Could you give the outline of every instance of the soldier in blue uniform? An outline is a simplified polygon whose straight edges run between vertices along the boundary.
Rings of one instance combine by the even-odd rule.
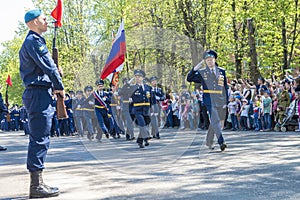
[[[24,106],[23,105],[20,109],[20,120],[22,124],[25,135],[29,135],[30,131],[29,131],[28,116],[28,115]]]
[[[95,131],[94,130],[93,123],[93,119],[95,114],[94,112],[94,108],[95,102],[94,104],[93,87],[91,86],[86,86],[84,89],[85,94],[86,98],[82,106],[84,118],[86,123],[86,127],[88,131],[87,137],[89,140],[93,140],[94,138]]]
[[[15,131],[19,131],[20,123],[19,124],[20,120],[20,111],[18,107],[18,103],[17,105],[16,103],[11,111],[11,130]]]
[[[52,98],[52,106],[54,110],[54,113],[52,119],[52,123],[50,132],[50,136],[53,137],[55,136],[60,137],[61,135],[60,129],[59,126],[59,121],[57,117],[56,107],[57,99],[56,95],[54,94]]]
[[[76,90],[76,97],[72,103],[72,108],[74,111],[74,120],[76,129],[78,133],[79,137],[83,137],[84,133],[83,127],[84,119],[84,115],[82,107],[86,98],[84,97],[83,92],[82,90],[78,90],[77,92]]]
[[[148,147],[149,143],[148,140],[150,136],[149,133],[149,129],[148,125],[150,124],[150,114],[151,98],[153,98],[152,88],[148,85],[143,83],[143,80],[145,76],[145,72],[142,70],[135,70],[134,72],[136,84],[131,87],[132,92],[131,93],[132,105],[131,110],[131,114],[134,115],[135,121],[139,128],[139,134],[137,140],[137,142],[140,148],[144,148],[144,145]]]
[[[213,144],[214,135],[216,135],[220,146],[221,151],[224,151],[227,146],[224,142],[224,139],[222,135],[222,131],[220,122],[225,119],[226,113],[226,107],[228,100],[228,94],[227,90],[228,88],[227,83],[226,74],[225,70],[219,67],[216,62],[217,57],[217,53],[213,50],[208,50],[204,52],[203,57],[205,63],[202,61],[197,65],[189,72],[187,77],[187,81],[192,82],[201,83],[203,87],[203,103],[206,107],[210,115],[210,124],[207,135],[206,140],[206,144],[210,149],[214,149]]]
[[[102,131],[101,133],[98,133],[97,138],[99,140],[101,140],[103,132],[105,134],[106,138],[109,138],[109,130],[111,129],[110,124],[108,113],[109,107],[109,105],[111,101],[109,97],[110,96],[108,92],[104,91],[104,81],[102,80],[97,80],[96,83],[98,89],[93,93],[95,101],[95,111],[99,125]]]
[[[158,126],[158,120],[160,109],[160,105],[159,107],[160,102],[165,100],[165,96],[161,88],[157,86],[157,82],[158,78],[156,76],[152,76],[150,79],[150,81],[152,89],[152,93],[154,93],[154,95],[152,99],[151,100],[151,107],[150,111],[151,119],[151,134],[153,138],[161,139],[160,138],[160,136]]]
[[[27,161],[27,169],[29,170],[31,179],[29,195],[30,198],[42,198],[55,196],[59,196],[59,189],[56,187],[50,187],[43,183],[42,172],[45,167],[44,164],[49,147],[50,141],[50,137],[51,121],[54,111],[53,107],[51,106],[52,100],[52,92],[63,97],[65,96],[64,87],[58,69],[47,48],[45,39],[42,37],[42,33],[47,31],[47,23],[45,15],[39,10],[41,9],[29,10],[25,15],[25,22],[29,29],[29,31],[19,52],[20,66],[20,75],[23,82],[26,87],[22,97],[23,102],[28,114],[29,120],[29,127],[30,131]]]
[[[68,117],[67,121],[68,119],[69,131],[70,135],[74,135],[74,134],[76,131],[74,121],[72,105],[74,96],[73,93],[74,93],[73,91],[69,91],[69,95],[65,95],[68,97],[65,99],[65,103]]]
[[[116,133],[118,138],[120,138],[120,134],[124,135],[122,134],[126,133],[124,131],[124,127],[122,119],[121,121],[120,106],[120,98],[119,94],[117,90],[117,87],[111,83],[110,85],[111,87],[110,95],[111,101],[110,105],[111,111],[112,116],[111,116],[114,126]]]
[[[8,111],[3,101],[2,95],[0,92],[0,115],[1,117],[2,115],[2,113],[7,113]],[[7,148],[2,146],[0,146],[0,151],[4,151],[8,149]],[[0,90],[2,86],[0,84]],[[0,121],[2,118],[0,117]]]

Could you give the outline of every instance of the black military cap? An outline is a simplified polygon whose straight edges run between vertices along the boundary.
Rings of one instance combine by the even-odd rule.
[[[85,92],[90,90],[91,92],[93,89],[93,87],[91,86],[86,86],[84,89]]]
[[[212,50],[209,50],[205,51],[203,55],[203,59],[205,59],[209,57],[213,57],[213,58],[217,59],[217,55],[216,51]]]
[[[75,94],[74,91],[70,90],[69,92],[70,96],[71,94]]]
[[[77,92],[76,90],[76,95],[79,94],[81,94],[82,96],[83,92],[82,90],[78,90]]]
[[[136,77],[136,75],[140,76],[145,77],[146,75],[144,71],[140,69],[136,69],[138,70],[134,70],[134,74]]]
[[[150,83],[151,82],[155,80],[158,80],[158,77],[154,76],[153,75],[150,79]]]
[[[104,81],[100,79],[98,79],[95,84],[98,86],[99,85],[104,85]]]

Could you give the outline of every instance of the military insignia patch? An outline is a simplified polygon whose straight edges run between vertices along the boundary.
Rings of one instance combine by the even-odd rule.
[[[218,78],[218,85],[220,86],[224,86],[224,77],[221,73]]]

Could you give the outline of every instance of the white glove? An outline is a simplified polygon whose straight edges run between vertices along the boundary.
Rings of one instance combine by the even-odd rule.
[[[200,69],[200,67],[201,69],[204,64],[204,60],[201,61],[201,62],[197,64],[194,68],[194,71],[196,71]]]

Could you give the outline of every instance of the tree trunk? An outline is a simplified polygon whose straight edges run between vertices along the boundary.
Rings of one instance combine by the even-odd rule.
[[[286,27],[285,19],[283,17],[282,20],[282,37],[283,53],[283,68],[282,66],[283,73],[284,75],[284,72],[287,68],[288,70],[288,57],[287,42]]]
[[[241,78],[242,71],[241,60],[240,56],[239,55],[239,47],[238,43],[239,41],[237,25],[236,18],[235,13],[236,15],[236,7],[235,0],[233,0],[232,5],[232,9],[234,16],[232,20],[233,26],[233,33],[235,46],[234,55],[235,59],[235,63],[236,77],[237,79]]]
[[[250,66],[250,77],[251,77],[253,82],[257,82],[256,81],[261,75],[258,69],[257,63],[257,54],[255,40],[255,28],[253,23],[253,19],[252,18],[248,18],[247,20],[248,34],[248,43],[250,50],[249,55],[251,59]]]
[[[294,22],[293,31],[293,35],[292,40],[290,54],[289,52],[288,66],[290,66],[292,57],[293,57],[293,53],[296,39],[298,34],[296,34],[297,32],[297,25],[299,20],[298,15],[298,0],[295,0],[295,15]]]

